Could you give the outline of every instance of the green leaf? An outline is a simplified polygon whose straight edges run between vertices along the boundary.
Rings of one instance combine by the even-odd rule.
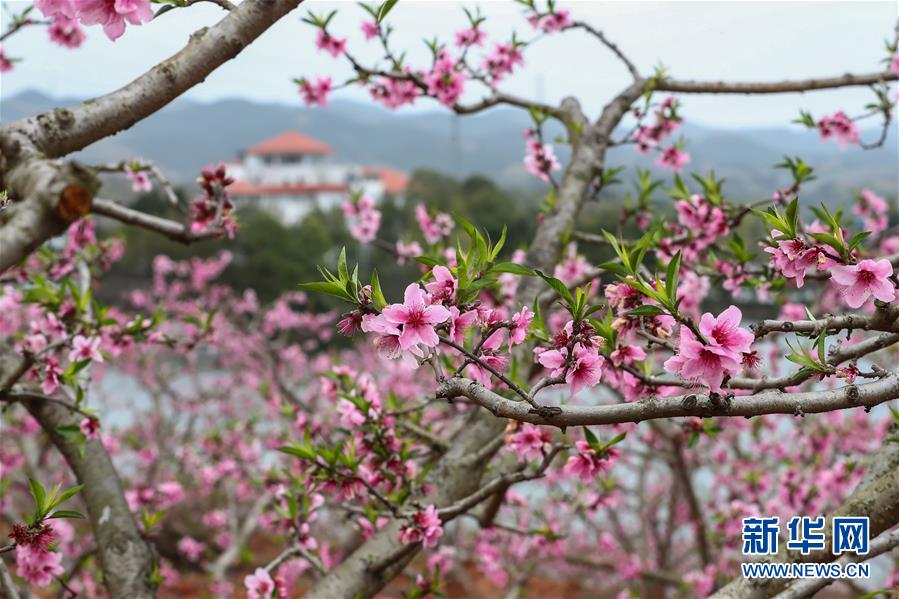
[[[372,299],[375,308],[379,311],[388,304],[381,288],[378,274],[376,270],[373,270],[371,279]]]
[[[661,315],[667,313],[663,309],[656,305],[646,304],[628,312],[624,315],[633,316],[654,316]]]
[[[493,265],[488,272],[493,273],[508,273],[526,276],[535,276],[535,272],[531,269],[519,264],[511,262],[501,262]]]
[[[47,510],[52,509],[59,505],[60,505],[81,491],[84,485],[77,485],[66,490],[61,493],[52,501],[51,505],[47,505]]]
[[[59,518],[81,519],[85,519],[84,515],[77,511],[71,510],[57,510],[47,517],[48,519]]]
[[[676,304],[676,298],[681,258],[681,252],[678,251],[669,264],[666,273],[666,290],[669,302],[670,302],[669,306],[672,307]]]
[[[46,496],[46,492],[43,486],[38,481],[29,478],[29,486],[31,494],[34,499],[38,511],[42,514],[46,511],[45,506]]]
[[[573,307],[575,303],[574,299],[567,287],[563,282],[556,278],[545,274],[539,270],[535,270],[534,272],[545,281],[549,284],[552,289],[564,300],[569,308]]]
[[[592,449],[593,448],[597,448],[601,447],[598,439],[587,426],[583,427],[585,438]]]
[[[316,455],[315,453],[311,448],[297,444],[279,447],[278,451],[303,459],[315,461]]]

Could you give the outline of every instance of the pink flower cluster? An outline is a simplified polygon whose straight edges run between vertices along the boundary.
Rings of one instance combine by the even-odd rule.
[[[456,61],[452,59],[447,51],[441,51],[434,62],[431,71],[424,75],[424,81],[428,87],[427,91],[428,95],[432,96],[446,106],[452,107],[462,95],[466,78]]]
[[[200,233],[206,231],[215,224],[223,227],[229,238],[233,238],[237,231],[238,226],[232,215],[234,206],[227,193],[227,187],[235,181],[227,175],[225,165],[221,163],[217,166],[209,165],[203,169],[197,181],[201,187],[201,194],[192,200],[190,208],[191,228],[192,233]]]
[[[244,585],[247,591],[247,599],[287,599],[287,590],[285,585],[279,584],[278,580],[272,578],[268,571],[264,568],[257,568],[254,573],[245,577],[244,581]]]
[[[332,91],[332,81],[330,77],[318,77],[314,83],[304,78],[299,83],[299,91],[306,105],[313,105],[328,106],[328,102],[327,95]]]
[[[487,72],[494,85],[499,82],[506,76],[512,74],[515,67],[523,65],[524,63],[523,57],[519,46],[514,43],[506,43],[504,44],[496,43],[490,53],[484,58],[483,67]]]
[[[351,221],[350,232],[353,238],[362,243],[369,243],[375,239],[379,230],[382,216],[381,212],[375,208],[375,202],[373,198],[367,194],[363,194],[357,201],[347,201],[341,206],[345,217]]]
[[[438,512],[434,505],[428,505],[426,509],[413,515],[409,524],[405,525],[400,529],[399,536],[400,542],[404,544],[412,544],[420,542],[424,548],[435,547],[438,543],[439,537],[443,535],[443,530]]]
[[[39,547],[27,545],[16,545],[16,563],[18,575],[37,587],[44,587],[50,584],[55,576],[61,575],[65,571],[61,564],[63,557],[61,553],[48,551]]]
[[[563,470],[567,474],[578,477],[585,483],[589,483],[594,480],[596,476],[609,469],[618,453],[616,449],[609,449],[601,454],[591,447],[587,441],[580,440],[576,442],[577,454],[570,456]]]
[[[553,341],[553,349],[537,347],[534,351],[537,362],[551,371],[550,376],[563,378],[570,387],[573,396],[583,388],[596,386],[599,382],[605,365],[605,359],[598,351],[599,339],[593,336],[593,329],[586,322],[577,323],[577,331],[573,321],[569,321]],[[574,342],[570,354],[568,349],[571,342]]]
[[[370,84],[369,91],[373,99],[388,108],[394,110],[405,105],[412,105],[421,94],[420,90],[413,80],[407,79],[381,78],[380,80],[374,79]]]
[[[559,171],[561,167],[551,144],[541,144],[539,140],[530,136],[531,132],[529,132],[529,137],[526,141],[526,151],[524,159],[524,164],[527,171],[532,175],[545,182],[550,181],[550,172]]]
[[[470,28],[460,31],[455,34],[455,44],[460,47],[483,46],[484,41],[486,38],[486,32],[477,27],[470,27]]]
[[[832,115],[826,115],[818,121],[817,126],[822,140],[833,140],[843,149],[850,145],[855,145],[859,144],[860,134],[858,127],[843,111],[839,111]]]
[[[679,173],[690,161],[690,154],[676,145],[673,145],[666,148],[662,149],[660,154],[656,162],[657,165]]]
[[[446,322],[450,317],[450,312],[445,306],[432,303],[432,298],[416,284],[408,285],[405,291],[403,304],[394,304],[386,306],[379,315],[366,314],[363,318],[361,327],[364,332],[376,334],[375,345],[383,356],[393,359],[401,357],[411,363],[415,363],[415,356],[424,357],[427,348],[434,347],[440,342],[434,326]]]
[[[682,124],[682,120],[677,114],[677,101],[672,95],[663,100],[654,112],[654,122],[650,125],[641,125],[636,128],[633,135],[637,150],[643,154],[647,154],[653,149],[657,148],[665,138],[669,136]],[[637,116],[642,116],[642,111],[636,111]]]
[[[318,30],[316,37],[316,46],[320,51],[324,51],[330,54],[332,57],[337,58],[346,52],[346,39],[339,39],[328,34],[323,28]]]
[[[415,210],[416,219],[427,244],[434,244],[449,236],[454,228],[454,224],[451,215],[439,211],[433,218],[426,207],[422,204],[417,204]]]
[[[506,440],[506,445],[522,459],[530,461],[538,459],[542,457],[545,451],[549,449],[552,438],[552,433],[548,430],[525,422],[518,431],[508,436]]]
[[[835,265],[830,268],[832,282],[837,288],[847,305],[851,308],[860,308],[871,296],[883,302],[892,302],[895,298],[895,286],[890,278],[893,274],[892,264],[886,259],[875,260],[865,259],[854,265]]]
[[[699,340],[687,326],[681,326],[680,337],[677,353],[665,362],[665,369],[680,376],[686,380],[696,381],[708,387],[711,392],[720,393],[725,374],[733,376],[742,370],[743,354],[750,352],[754,337],[751,332],[740,327],[742,312],[735,306],[730,306],[716,318],[710,313],[703,314],[699,326],[699,331],[705,340]]]
[[[535,28],[547,33],[559,32],[573,24],[569,11],[565,10],[559,10],[541,15],[536,13],[527,16],[528,22]]]
[[[64,46],[72,48],[80,46],[84,39],[84,35],[77,23],[85,25],[102,25],[105,34],[113,41],[119,38],[124,32],[127,24],[138,25],[148,22],[153,18],[153,12],[149,0],[36,0],[35,5],[47,18],[54,19],[50,29],[51,39]]]
[[[805,276],[809,270],[816,269],[819,265],[819,256],[820,250],[816,247],[807,246],[801,239],[787,239],[779,230],[772,230],[772,236],[777,244],[773,247],[765,247],[764,251],[771,254],[771,265],[787,278],[795,278],[797,288],[803,287]]]
[[[871,190],[866,188],[859,193],[858,200],[853,207],[853,212],[862,218],[865,230],[871,231],[872,235],[877,235],[885,230],[888,225],[888,206],[885,200]]]

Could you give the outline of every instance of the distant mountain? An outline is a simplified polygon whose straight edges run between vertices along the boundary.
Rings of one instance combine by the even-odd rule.
[[[523,132],[531,123],[525,111],[502,107],[475,116],[457,117],[446,112],[390,112],[370,103],[336,100],[327,109],[230,99],[207,103],[181,99],[125,132],[96,144],[79,154],[79,159],[95,162],[141,157],[155,161],[174,181],[191,181],[204,164],[234,158],[243,148],[287,129],[296,129],[334,146],[337,160],[390,166],[407,171],[425,167],[456,175],[485,174],[505,186],[533,188],[540,184],[523,170]],[[716,130],[688,124],[682,129],[692,160],[689,168],[701,171],[712,169],[728,180],[725,190],[734,198],[764,198],[786,181],[786,173],[772,168],[785,155],[800,155],[815,168],[819,178],[805,189],[804,200],[839,201],[863,185],[890,196],[896,196],[899,171],[895,125],[884,148],[870,151],[848,150],[842,153],[834,143],[821,143],[814,132],[795,129]],[[49,98],[37,92],[25,92],[0,100],[0,120],[7,121],[79,100]],[[654,166],[651,159],[638,155],[631,146],[611,149],[607,164]],[[867,131],[868,138],[877,132]]]

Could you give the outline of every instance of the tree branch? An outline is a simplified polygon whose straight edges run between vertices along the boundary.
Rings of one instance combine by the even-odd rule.
[[[601,425],[643,421],[661,418],[735,416],[749,417],[770,414],[791,414],[798,415],[861,407],[870,408],[899,397],[899,376],[894,372],[877,381],[861,385],[848,385],[837,389],[796,393],[785,393],[778,391],[765,391],[753,395],[722,398],[696,394],[665,398],[653,397],[630,403],[594,406],[566,405],[558,407],[555,415],[538,414],[536,410],[521,402],[509,400],[466,378],[454,377],[441,384],[437,391],[437,396],[446,399],[466,397],[490,411],[496,416],[530,423],[564,427],[580,425]]]
[[[299,5],[302,0],[245,0],[214,26],[197,30],[183,49],[122,88],[104,96],[86,102],[77,107],[56,109],[12,122],[0,128],[0,137],[14,136],[20,144],[31,144],[48,157],[63,156],[130,127],[168,104],[189,89],[205,80],[215,69],[236,56],[277,21]],[[4,153],[15,148],[4,147]]]
[[[802,92],[854,86],[870,85],[887,81],[894,81],[899,79],[899,75],[890,71],[856,75],[848,73],[838,77],[805,79],[801,80],[787,80],[776,82],[737,82],[715,81],[680,80],[665,78],[656,81],[653,87],[653,91],[660,91],[684,93],[733,94],[770,94]]]

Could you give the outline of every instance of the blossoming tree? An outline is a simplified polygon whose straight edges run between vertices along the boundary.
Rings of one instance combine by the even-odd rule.
[[[761,515],[868,516],[872,559],[899,546],[899,450],[895,430],[899,412],[882,405],[899,398],[899,374],[891,368],[899,335],[895,267],[899,262],[899,238],[889,224],[887,201],[862,189],[850,213],[821,204],[802,210],[797,197],[814,170],[798,157],[784,160],[785,185],[755,205],[733,203],[714,174],[667,180],[673,214],[661,209],[662,182],[642,170],[620,221],[636,223],[643,236],[624,240],[617,222],[601,232],[576,229],[581,208],[625,175],[605,162],[609,147],[632,146],[678,174],[690,164],[684,141],[669,141],[682,122],[679,98],[692,94],[767,94],[869,85],[876,98],[861,116],[800,114],[798,121],[846,147],[883,145],[895,106],[889,84],[899,76],[896,40],[888,44],[887,69],[830,78],[758,83],[682,81],[663,71],[643,72],[603,31],[553,4],[522,3],[527,33],[494,41],[480,12],[466,11],[471,25],[449,42],[431,41],[431,62],[413,66],[393,44],[389,13],[395,2],[365,8],[360,35],[377,49],[373,63],[351,53],[330,15],[308,14],[318,49],[352,65],[356,77],[336,86],[328,75],[296,79],[306,104],[326,104],[332,90],[358,83],[391,110],[429,98],[462,115],[505,105],[526,109],[534,120],[523,147],[525,169],[549,186],[533,241],[515,252],[467,221],[418,205],[421,239],[380,239],[381,213],[368,196],[348,198],[343,208],[352,236],[421,266],[421,276],[394,297],[373,274],[351,267],[343,250],[316,280],[266,306],[215,281],[231,256],[177,262],[156,256],[153,283],[110,308],[95,299],[104,271],[123,253],[120,241],[98,238],[94,215],[142,227],[186,243],[237,233],[224,167],[204,169],[188,207],[155,165],[141,161],[91,166],[62,158],[149,116],[195,85],[301,3],[297,0],[218,1],[225,18],[196,34],[182,51],[115,92],[72,108],[61,108],[0,126],[0,175],[9,200],[0,212],[1,292],[0,400],[5,404],[0,512],[11,533],[0,550],[0,588],[12,598],[25,586],[58,586],[63,595],[151,597],[161,588],[177,596],[180,576],[200,576],[213,596],[284,597],[367,597],[394,583],[416,598],[456,585],[468,596],[466,568],[477,567],[494,586],[515,597],[537,576],[575,580],[602,596],[809,597],[832,581],[739,579],[741,519]],[[580,30],[616,56],[633,80],[591,119],[573,97],[552,106],[503,93],[502,80],[524,66],[526,50],[540,38]],[[154,13],[148,1],[47,0],[34,5],[47,21],[20,14],[3,38],[26,26],[47,26],[52,41],[75,48],[83,38],[82,26],[100,25],[109,38],[190,2],[166,4]],[[102,172],[123,173],[139,191],[156,185],[186,215],[181,223],[146,214],[99,195]],[[821,549],[804,554],[782,545],[774,561],[835,561],[829,531]],[[327,293],[348,305],[343,315],[309,312],[306,293]],[[771,317],[749,324],[737,304],[749,298],[760,300]],[[862,141],[856,119],[881,116],[883,136]],[[600,244],[610,259],[595,265],[579,254],[578,244]],[[718,310],[703,307],[713,283],[734,297]],[[348,351],[329,344],[334,331],[363,338]],[[549,120],[563,126],[564,141],[551,143],[544,134]],[[752,218],[766,226],[761,239],[743,239]],[[145,403],[126,393],[121,376],[141,388]],[[571,156],[563,165],[552,143],[567,143]],[[484,91],[481,100],[466,103],[473,86]],[[1,70],[19,68],[0,52]]]

